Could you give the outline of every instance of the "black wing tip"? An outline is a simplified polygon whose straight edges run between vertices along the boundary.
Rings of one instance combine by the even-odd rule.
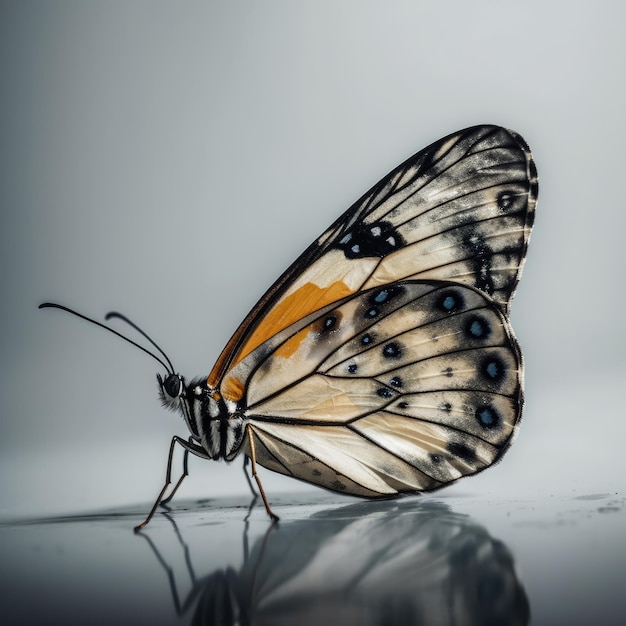
[[[451,134],[444,138],[443,141],[449,138],[460,135],[462,136],[476,134],[490,134],[499,132],[503,132],[509,135],[518,145],[521,150],[530,157],[531,164],[532,162],[532,152],[528,143],[520,133],[506,126],[495,124],[477,124]],[[537,172],[533,162],[533,166],[531,169],[531,173],[536,177]]]
[[[538,194],[539,187],[538,182],[538,172],[531,149],[528,143],[520,133],[508,127],[492,124],[483,124],[470,127],[458,133],[460,135],[486,132],[487,133],[504,132],[512,138],[526,158],[528,177],[530,203],[529,204],[529,219],[526,226],[532,226],[534,219],[534,207]]]

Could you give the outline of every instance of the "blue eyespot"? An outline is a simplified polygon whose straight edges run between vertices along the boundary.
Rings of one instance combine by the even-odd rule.
[[[337,317],[333,315],[330,315],[324,320],[323,325],[324,330],[332,330],[336,325],[337,321]]]
[[[487,429],[491,429],[495,428],[500,425],[501,420],[500,416],[492,406],[484,405],[477,408],[475,414],[478,421],[481,426]]]
[[[439,296],[436,302],[436,308],[445,313],[451,313],[456,312],[462,309],[464,305],[464,299],[461,293],[456,290],[447,290]]]
[[[465,323],[465,331],[467,336],[476,339],[486,339],[491,333],[491,328],[488,322],[484,318],[477,316],[473,316]]]
[[[506,371],[504,362],[499,358],[495,356],[491,356],[482,361],[480,368],[480,370],[484,376],[494,382],[501,382],[505,375]]]
[[[389,294],[387,290],[382,290],[376,294],[374,298],[374,301],[378,303],[382,303],[386,301],[388,298]]]
[[[384,357],[389,358],[397,358],[401,356],[402,352],[400,345],[396,342],[390,342],[383,347],[382,352]]]

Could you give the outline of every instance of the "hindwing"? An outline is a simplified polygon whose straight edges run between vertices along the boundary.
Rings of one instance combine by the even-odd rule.
[[[235,374],[247,378],[243,404],[255,441],[256,461],[268,468],[336,490],[367,496],[389,495],[401,492],[434,489],[464,475],[474,473],[495,462],[509,445],[519,419],[522,399],[520,353],[509,325],[499,307],[478,290],[450,282],[404,281],[355,294],[272,337],[235,367]]]

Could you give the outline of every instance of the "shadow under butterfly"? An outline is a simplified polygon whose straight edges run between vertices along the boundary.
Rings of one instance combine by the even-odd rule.
[[[361,503],[316,513],[305,519],[285,520],[278,526],[272,525],[248,550],[247,525],[244,535],[244,563],[238,570],[232,567],[218,569],[202,577],[196,576],[190,555],[206,554],[202,545],[189,545],[173,518],[166,514],[173,526],[179,548],[184,551],[185,567],[193,587],[182,599],[173,569],[151,537],[143,535],[168,577],[174,605],[182,623],[231,625],[238,624],[319,626],[330,623],[389,626],[418,624],[441,625],[524,625],[530,622],[529,601],[516,573],[513,555],[504,543],[490,536],[487,530],[467,515],[456,513],[441,502],[398,501],[379,503]]]

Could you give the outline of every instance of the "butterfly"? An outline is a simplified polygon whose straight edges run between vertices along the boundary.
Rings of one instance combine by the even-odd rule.
[[[181,413],[191,434],[187,439],[175,435],[170,447],[166,482],[147,518],[136,530],[146,526],[159,504],[170,500],[187,474],[188,454],[206,459],[231,461],[241,454],[248,461],[269,516],[276,520],[257,473],[257,465],[337,492],[371,498],[435,490],[496,463],[511,444],[520,422],[523,399],[522,355],[509,321],[509,307],[524,264],[533,221],[538,189],[536,169],[528,145],[517,133],[497,126],[483,125],[462,130],[439,140],[402,163],[365,194],[304,251],[265,293],[232,336],[208,375],[189,380],[177,373],[163,351],[139,328],[118,312],[107,315],[130,323],[165,356],[166,377],[157,376],[163,406]],[[163,497],[171,484],[172,455],[177,444],[184,449],[183,473],[168,497]]]

